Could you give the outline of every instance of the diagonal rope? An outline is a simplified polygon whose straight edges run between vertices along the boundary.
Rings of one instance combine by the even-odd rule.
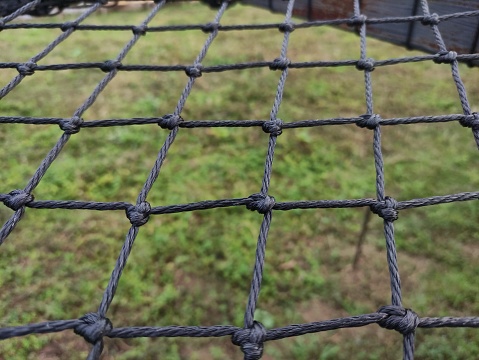
[[[421,0],[421,4],[424,16],[423,25],[429,25],[434,35],[435,40],[438,47],[439,48],[438,57],[435,62],[439,63],[450,63],[452,76],[457,90],[464,115],[471,115],[472,111],[469,103],[465,86],[460,75],[457,57],[457,53],[453,51],[448,51],[448,50],[440,32],[438,25],[440,20],[437,14],[431,14],[429,10],[428,0]],[[479,128],[474,123],[464,122],[459,122],[466,127],[471,127],[476,144],[479,150]]]
[[[103,5],[99,1],[89,8],[80,16],[72,22],[64,23],[61,29],[63,33],[49,44],[39,53],[34,56],[24,63],[17,64],[16,67],[19,73],[15,78],[11,80],[9,84],[8,84],[0,90],[0,100],[4,97],[19,84],[27,76],[33,75],[36,67],[36,63],[45,57],[74,32],[76,25],[80,23],[91,15]]]
[[[29,62],[18,68],[19,74],[6,86],[0,90],[0,100],[7,94],[25,78],[25,76],[33,74],[30,67],[49,53],[59,44],[69,36],[75,30],[73,25],[51,43],[41,52],[31,58]],[[31,192],[37,185],[46,172],[48,168],[58,155],[70,137],[70,134],[64,133],[53,148],[47,155],[27,185],[23,190],[23,196],[27,198],[32,197]],[[25,207],[22,206],[17,209],[12,217],[4,224],[0,230],[0,245],[2,245],[6,238],[13,230],[25,213]],[[79,17],[76,21],[82,21],[92,14],[100,7],[100,3],[96,3]],[[21,14],[21,10],[30,5],[28,4],[17,11]],[[75,121],[78,122],[79,117],[75,117]]]
[[[149,215],[151,208],[146,198],[159,174],[162,165],[170,147],[173,143],[179,130],[178,123],[182,120],[180,115],[197,77],[201,76],[201,72],[186,73],[189,77],[188,81],[179,100],[175,112],[170,116],[171,123],[169,127],[171,131],[160,151],[153,167],[137,199],[136,206],[127,208],[127,215],[132,225],[127,235],[109,282],[98,310],[98,314],[100,318],[104,318],[112,301],[119,283],[120,278],[129,256],[140,227],[148,221]],[[198,56],[195,60],[192,69],[201,71],[201,63],[218,32],[215,29],[208,37]],[[227,8],[228,2],[224,1],[215,18],[214,23],[218,23]],[[102,339],[95,344],[94,350],[101,346]],[[155,10],[159,10],[165,2],[163,1],[156,6]],[[101,352],[91,355],[92,359],[98,357]],[[148,21],[154,16],[149,17],[142,26],[146,26]]]

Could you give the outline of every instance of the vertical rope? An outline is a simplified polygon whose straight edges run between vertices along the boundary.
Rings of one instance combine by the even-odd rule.
[[[244,323],[245,328],[251,328],[253,324],[256,305],[259,295],[261,285],[265,255],[265,250],[268,233],[272,217],[272,210],[269,210],[264,216],[259,235],[256,253],[256,259],[253,274],[253,278],[249,297],[245,314]],[[270,181],[275,147],[279,133],[270,133],[268,148],[265,164],[265,169],[261,189],[261,193],[264,197],[268,196],[268,192]],[[284,87],[288,72],[288,68],[286,66],[282,71],[277,90],[274,102],[270,115],[270,120],[273,124],[278,121],[277,116],[282,99]],[[284,35],[281,51],[281,59],[286,59],[290,31],[286,31]],[[285,23],[289,23],[291,19],[294,4],[294,0],[289,0],[285,19]]]
[[[369,119],[375,118],[376,122],[373,126],[373,149],[375,165],[376,179],[376,194],[378,202],[384,203],[386,208],[394,207],[394,202],[390,201],[385,194],[384,165],[381,147],[381,131],[379,117],[374,114],[373,95],[371,73],[374,69],[374,61],[367,58],[366,22],[365,24],[366,17],[361,14],[359,0],[354,0],[354,17],[360,24],[359,30],[360,42],[360,60],[358,64],[364,72],[366,107],[367,112],[366,115]],[[402,307],[401,285],[398,265],[394,231],[393,218],[384,217],[384,232],[386,243],[386,248],[387,260],[390,277],[391,299],[393,306]],[[414,357],[414,332],[404,335],[403,346],[404,360],[412,360]]]

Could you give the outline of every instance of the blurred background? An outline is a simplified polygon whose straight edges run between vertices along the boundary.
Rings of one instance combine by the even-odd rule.
[[[242,327],[262,215],[240,207],[152,216],[139,233],[108,314],[115,327],[230,324]],[[255,318],[269,328],[373,312],[390,302],[389,280],[381,218],[372,216],[358,263],[352,266],[366,209],[315,210],[274,211],[267,249],[264,281]],[[25,216],[0,249],[0,326],[12,326],[58,319],[73,319],[96,310],[130,225],[123,211],[109,212],[27,209]],[[479,314],[479,293],[477,289],[479,250],[478,203],[472,201],[401,211],[395,224],[404,306],[423,316],[473,316]],[[248,196],[260,190],[269,135],[256,128],[181,128],[148,199],[152,206]],[[168,133],[156,125],[83,129],[70,140],[34,192],[36,200],[63,199],[134,202]],[[364,198],[375,197],[375,175],[371,131],[352,125],[285,130],[278,140],[269,192],[279,201]],[[386,193],[399,200],[479,190],[479,156],[471,131],[454,122],[430,125],[382,126]],[[375,110],[382,118],[463,113],[448,64],[436,65],[432,61],[381,67],[372,72]],[[263,68],[205,74],[198,78],[182,114],[184,120],[269,119],[280,73]],[[363,73],[352,67],[290,70],[279,115],[286,122],[337,117],[353,117],[366,113]],[[83,116],[84,120],[162,116],[172,112],[188,79],[183,72],[120,72]],[[0,102],[1,116],[70,117],[105,75],[99,68],[86,70],[40,71],[28,77]],[[340,330],[265,343],[265,359],[399,359],[402,355],[402,336],[372,324],[364,328]],[[56,126],[2,124],[0,128],[0,194],[23,187],[63,132]],[[106,340],[103,359],[242,359],[242,352],[227,339],[186,339]],[[204,66],[255,61],[270,61],[280,55],[283,34],[276,30],[220,32],[203,62]],[[197,31],[147,33],[128,54],[123,64],[192,64],[208,35]],[[291,35],[288,56],[292,61],[359,59],[359,36],[329,27],[297,29]],[[131,37],[130,31],[76,31],[40,64],[98,62],[114,59]],[[85,359],[90,346],[70,331],[55,334],[23,337],[1,342],[0,359]],[[479,357],[479,332],[468,329],[417,329],[416,359],[473,359]],[[59,29],[19,29],[0,32],[0,62],[25,62],[61,33]],[[198,2],[166,5],[150,25],[206,23],[213,21],[216,11]],[[87,19],[84,24],[141,24],[149,10],[142,6],[105,9]],[[242,5],[233,5],[221,20],[222,25],[234,24],[283,22],[284,15]],[[368,38],[368,56],[377,60],[423,54]],[[479,77],[478,68],[459,67],[474,111],[478,111]],[[18,73],[15,69],[0,69],[2,88]],[[64,22],[77,18],[77,13],[65,12],[47,21]],[[13,212],[0,205],[0,221],[5,222]],[[22,18],[20,22],[46,22],[38,18]]]

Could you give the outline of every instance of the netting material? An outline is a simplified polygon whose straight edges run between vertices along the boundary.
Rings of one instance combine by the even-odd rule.
[[[94,346],[88,359],[100,358],[104,336],[124,338],[139,337],[194,337],[231,336],[233,343],[241,347],[246,359],[261,358],[264,342],[309,333],[376,323],[383,327],[396,330],[404,336],[404,359],[412,359],[414,352],[414,335],[416,327],[479,327],[479,318],[420,318],[411,310],[403,308],[393,224],[398,217],[398,210],[444,203],[479,199],[479,192],[463,193],[402,201],[398,201],[386,196],[381,145],[381,126],[386,125],[458,121],[461,125],[472,129],[476,142],[479,146],[479,116],[472,112],[458,68],[458,60],[478,59],[478,54],[463,55],[448,51],[437,26],[437,17],[430,14],[426,1],[422,2],[423,17],[414,20],[431,27],[438,45],[438,54],[378,61],[368,58],[366,50],[366,18],[360,13],[359,1],[355,1],[355,18],[334,20],[335,24],[344,23],[359,27],[361,55],[357,61],[293,63],[286,57],[290,33],[303,25],[290,22],[294,1],[290,0],[284,23],[264,26],[264,28],[276,27],[285,34],[279,55],[274,61],[204,67],[201,64],[219,31],[225,30],[219,23],[229,4],[224,1],[212,23],[199,26],[181,26],[157,28],[161,31],[200,29],[210,34],[192,65],[178,66],[124,66],[120,63],[140,38],[150,30],[148,24],[166,2],[158,2],[143,23],[134,27],[124,27],[118,30],[132,30],[133,36],[115,59],[102,63],[90,63],[47,65],[36,65],[74,31],[81,29],[81,22],[101,7],[99,2],[88,9],[76,21],[54,26],[62,29],[63,33],[42,51],[25,63],[0,63],[0,67],[17,69],[19,73],[7,86],[0,90],[0,97],[4,97],[24,79],[37,71],[88,68],[99,68],[107,73],[91,94],[69,119],[55,118],[0,117],[1,123],[57,124],[64,132],[56,145],[48,154],[25,188],[0,195],[0,201],[16,212],[0,230],[0,244],[4,241],[22,217],[26,207],[55,209],[124,210],[131,226],[97,312],[89,314],[75,320],[66,320],[0,329],[0,340],[35,333],[47,333],[73,329]],[[115,328],[106,316],[116,291],[119,280],[140,227],[148,222],[150,215],[217,208],[231,206],[244,206],[265,215],[259,233],[253,277],[242,328],[234,326],[189,327],[185,326]],[[291,325],[276,329],[267,329],[254,318],[263,275],[267,239],[273,212],[279,210],[318,208],[345,208],[350,207],[370,207],[372,212],[383,218],[392,295],[391,305],[381,307],[376,313],[305,324]],[[134,205],[125,202],[35,201],[32,192],[71,136],[79,132],[83,127],[132,125],[133,124],[157,124],[170,132],[146,181]],[[214,126],[248,126],[261,127],[263,131],[270,134],[263,179],[260,192],[245,198],[204,201],[188,204],[153,207],[147,202],[147,196],[158,176],[169,149],[172,145],[180,128],[209,127]],[[312,201],[278,202],[268,193],[276,143],[283,130],[292,128],[346,124],[353,124],[373,131],[373,145],[376,173],[377,199],[322,200]],[[371,73],[377,66],[428,60],[450,64],[464,114],[385,119],[374,113]],[[267,67],[281,72],[269,121],[185,121],[180,115],[197,78],[205,72],[252,68]],[[286,123],[277,118],[289,68],[354,65],[365,74],[366,114],[353,118],[339,118]],[[140,71],[186,71],[188,81],[173,112],[162,117],[134,119],[113,119],[83,122],[82,116],[119,71]],[[38,1],[30,4],[3,20],[4,25],[35,5]],[[329,25],[331,21],[304,23],[303,27]],[[232,28],[245,30],[254,26],[237,26]],[[22,24],[12,24],[21,29]],[[462,14],[452,14],[457,18]]]

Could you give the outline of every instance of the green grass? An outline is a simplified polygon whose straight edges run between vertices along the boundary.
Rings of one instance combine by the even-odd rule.
[[[115,326],[242,324],[261,216],[242,207],[152,217],[141,229],[108,314]],[[275,212],[268,242],[265,275],[256,316],[267,328],[371,312],[391,301],[381,219],[373,217],[358,270],[351,267],[364,210],[354,209]],[[130,224],[123,213],[27,209],[25,217],[0,249],[0,326],[11,326],[48,320],[77,318],[97,308]],[[467,202],[403,211],[395,224],[405,306],[413,309],[421,316],[477,316],[479,309],[477,285],[479,251],[478,202]],[[95,129],[85,129],[73,136],[34,192],[36,199],[71,199],[134,202],[168,133],[156,125]],[[181,129],[148,199],[152,206],[245,196],[260,190],[268,138],[259,128]],[[270,191],[278,201],[375,197],[375,180],[371,131],[350,126],[285,130],[278,139]],[[399,200],[477,190],[479,186],[479,157],[470,131],[453,122],[447,124],[382,127],[387,193]],[[373,71],[375,111],[385,118],[462,112],[448,65],[436,65],[431,62],[383,67]],[[280,74],[266,69],[205,74],[198,79],[182,114],[186,120],[217,119],[268,119]],[[365,113],[363,75],[352,68],[290,70],[279,118],[285,121],[359,115]],[[399,359],[402,337],[375,325],[265,343],[265,359]],[[120,72],[85,115],[85,120],[120,117],[159,116],[172,112],[187,80],[184,73],[138,73]],[[70,117],[104,75],[100,70],[36,72],[0,102],[1,115]],[[2,143],[0,193],[23,187],[62,132],[57,126],[1,125],[0,134]],[[106,340],[105,359],[242,359],[241,352],[226,339],[166,339]],[[129,64],[190,64],[196,56],[207,36],[200,31],[147,34],[123,61]],[[274,59],[279,55],[282,37],[278,31],[220,32],[203,65]],[[292,35],[289,57],[294,61],[353,59],[359,56],[358,36],[330,28],[298,29]],[[24,337],[1,342],[0,358],[9,359],[84,359],[90,347],[70,331],[57,334]],[[100,61],[114,58],[132,33],[77,31],[41,63]],[[417,359],[462,359],[479,357],[479,333],[465,329],[417,330]],[[0,61],[25,61],[58,35],[60,30],[6,30],[0,33]],[[215,12],[197,4],[166,7],[151,25],[212,21]],[[280,22],[283,16],[247,7],[233,6],[221,23]],[[145,11],[95,15],[89,23],[141,23]],[[412,55],[402,48],[368,39],[370,56],[379,59]],[[477,110],[479,83],[478,70],[460,66],[472,106]],[[17,72],[0,70],[0,82],[3,87]],[[12,211],[0,206],[0,221],[6,221]]]

